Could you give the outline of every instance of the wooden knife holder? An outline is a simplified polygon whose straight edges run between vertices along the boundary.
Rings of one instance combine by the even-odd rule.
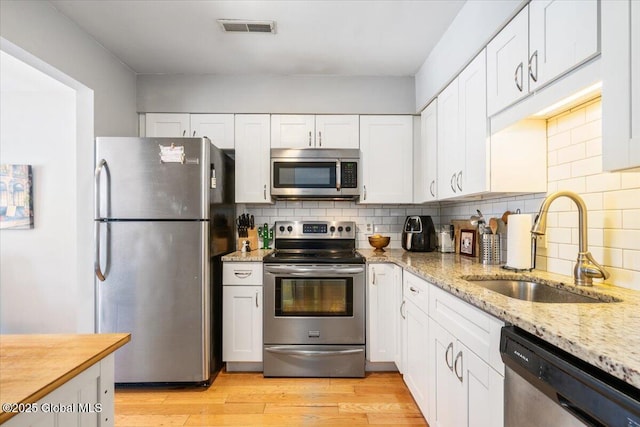
[[[249,247],[251,251],[259,249],[259,243],[257,229],[256,228],[252,229],[247,230],[248,237],[243,237],[237,236],[237,250],[240,251],[243,245],[243,241],[248,240],[249,242]]]

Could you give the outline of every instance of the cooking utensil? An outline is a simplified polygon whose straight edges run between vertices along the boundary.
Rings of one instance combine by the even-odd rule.
[[[508,216],[512,214],[512,212],[507,210],[507,211],[504,212],[501,218],[505,225],[508,224]]]
[[[490,218],[489,223],[489,227],[491,231],[492,234],[496,234],[497,232],[498,226],[498,222],[496,218]]]

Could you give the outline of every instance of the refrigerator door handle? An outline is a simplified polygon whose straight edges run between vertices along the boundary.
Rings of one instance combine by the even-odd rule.
[[[95,251],[94,270],[97,277],[100,281],[105,281],[106,278],[102,271],[100,264],[100,226],[101,222],[96,220],[95,223],[94,231]]]
[[[100,178],[102,170],[105,169],[107,174],[106,191],[107,189],[107,216],[109,209],[108,205],[110,188],[109,187],[108,167],[105,159],[100,159],[94,173],[94,192],[95,196],[94,217],[95,222],[94,227],[95,256],[94,263],[94,270],[96,275],[100,281],[105,281],[105,276],[102,271],[100,264],[100,220],[99,222],[100,214],[100,203],[101,199],[100,194]]]

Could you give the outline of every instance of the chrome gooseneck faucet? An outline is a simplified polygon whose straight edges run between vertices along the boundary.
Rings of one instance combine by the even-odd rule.
[[[560,197],[567,197],[577,204],[579,220],[579,250],[576,263],[574,267],[574,283],[578,286],[592,286],[592,278],[602,278],[607,279],[610,275],[603,267],[594,260],[592,254],[588,251],[587,236],[587,209],[583,200],[578,194],[568,191],[558,191],[547,196],[543,202],[541,207],[532,227],[531,232],[534,237],[544,235],[546,231],[546,220],[549,207],[554,200]]]

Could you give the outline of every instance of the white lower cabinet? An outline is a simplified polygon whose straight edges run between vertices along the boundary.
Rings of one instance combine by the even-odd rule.
[[[262,362],[263,341],[262,336],[263,312],[262,263],[238,262],[239,263],[225,262],[223,268],[223,362]]]
[[[397,357],[397,332],[400,319],[400,315],[397,304],[397,289],[402,286],[402,270],[399,266],[389,263],[377,263],[367,265],[367,332],[367,360],[371,362],[395,362]]]
[[[430,285],[425,281],[406,271],[403,274],[403,289],[405,305],[404,311],[406,334],[406,341],[405,350],[406,354],[403,378],[413,397],[425,418],[429,419],[428,395],[429,391],[428,372],[428,341],[429,333],[428,310],[428,293]]]
[[[432,427],[466,426],[501,427],[504,423],[504,367],[499,357],[499,338],[502,322],[440,289],[431,286],[430,292],[429,313],[428,375],[429,379],[429,415],[427,420]]]

